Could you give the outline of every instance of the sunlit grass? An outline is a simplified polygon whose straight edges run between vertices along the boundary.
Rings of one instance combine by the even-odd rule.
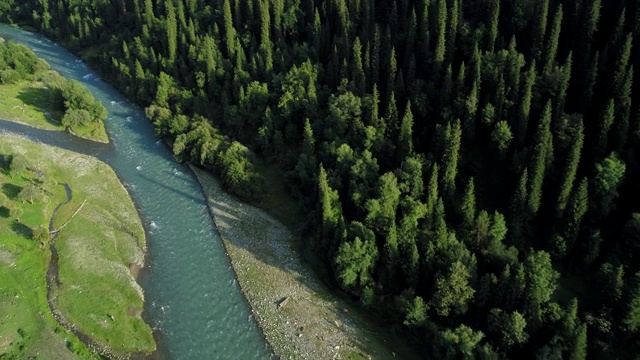
[[[33,75],[34,81],[22,80],[14,84],[0,84],[0,118],[11,121],[19,122],[34,127],[49,130],[65,131],[65,128],[61,122],[64,112],[54,106],[50,89],[47,88],[43,82],[36,80],[42,76],[47,76],[54,71],[48,71],[41,74]],[[96,141],[105,143],[109,142],[104,123],[95,121],[87,125],[74,127],[70,130],[77,136]]]
[[[34,143],[15,137],[0,135],[0,155],[19,154],[30,160],[30,168],[37,167],[50,180],[45,197],[32,204],[18,200],[17,193],[31,181],[35,181],[36,175],[27,169],[20,174],[9,174],[7,168],[0,172],[0,184],[0,188],[13,204],[22,208],[19,220],[8,211],[0,211],[0,320],[0,355],[4,353],[20,358],[45,354],[45,358],[69,357],[71,348],[83,358],[92,356],[76,337],[61,329],[51,316],[46,301],[46,271],[50,256],[49,249],[31,238],[31,230],[38,226],[48,226],[54,208],[66,199],[66,190],[58,183],[68,183],[73,193],[72,201],[61,207],[54,221],[54,229],[67,224],[60,232],[55,243],[59,256],[58,264],[60,285],[54,295],[54,305],[66,319],[100,344],[107,346],[115,356],[124,356],[131,353],[149,353],[156,349],[151,329],[140,317],[143,305],[143,294],[129,271],[130,263],[143,264],[145,247],[144,232],[139,218],[131,200],[112,170],[106,165],[89,157]],[[86,198],[85,205],[77,211]]]

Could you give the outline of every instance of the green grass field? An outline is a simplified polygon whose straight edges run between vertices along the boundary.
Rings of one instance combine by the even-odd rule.
[[[115,356],[125,356],[132,353],[151,353],[156,347],[150,328],[140,317],[143,305],[143,293],[128,270],[131,263],[143,264],[145,247],[144,232],[133,203],[113,172],[107,165],[89,157],[35,143],[16,137],[0,135],[0,155],[20,154],[30,160],[29,169],[36,168],[49,179],[46,196],[32,203],[21,202],[17,195],[21,188],[37,177],[33,171],[25,170],[18,174],[9,172],[5,165],[0,172],[0,190],[9,199],[10,207],[17,206],[22,209],[19,218],[6,207],[0,207],[0,358],[19,359],[30,357],[50,359],[85,358],[95,357],[76,337],[60,327],[50,314],[46,298],[46,272],[51,254],[48,248],[31,238],[33,228],[48,224],[55,207],[66,199],[65,189],[57,183],[68,183],[73,192],[73,200],[61,208],[54,221],[54,228],[67,223],[54,242],[59,256],[58,264],[60,285],[53,293],[54,305],[67,322],[73,323],[80,331],[108,349]],[[86,203],[73,215],[86,198]]]
[[[50,90],[39,80],[29,81],[23,80],[15,84],[0,84],[0,117],[4,119],[19,122],[31,126],[44,129],[63,131],[65,130],[60,121],[64,113],[56,108],[52,105]],[[80,126],[72,128],[72,132],[78,136],[95,141],[106,143],[109,141],[103,122],[93,122],[89,125],[85,126]],[[36,79],[40,76],[51,76],[52,70],[47,73],[34,76]]]

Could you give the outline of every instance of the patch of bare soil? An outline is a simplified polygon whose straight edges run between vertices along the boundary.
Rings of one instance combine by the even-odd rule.
[[[372,359],[413,358],[416,354],[406,353],[383,344],[388,340],[384,330],[368,326],[362,322],[347,303],[332,296],[319,280],[313,271],[306,266],[293,246],[294,241],[298,241],[289,229],[258,208],[242,203],[223,191],[215,178],[201,170],[194,169],[207,195],[208,202],[215,223],[222,237],[240,286],[251,306],[254,315],[276,355],[283,359]]]

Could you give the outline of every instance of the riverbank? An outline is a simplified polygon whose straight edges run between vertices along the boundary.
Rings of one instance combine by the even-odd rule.
[[[406,359],[417,358],[416,354],[405,346],[392,344],[387,330],[370,323],[346,302],[333,296],[308,266],[303,263],[296,248],[296,243],[300,241],[291,230],[262,210],[237,200],[223,190],[217,179],[205,171],[192,167],[204,190],[216,226],[221,235],[241,288],[252,308],[253,314],[277,356],[283,359],[391,359],[395,357]]]
[[[55,243],[58,256],[57,267],[59,284],[51,288],[49,300],[63,324],[67,324],[87,336],[113,357],[126,357],[132,354],[147,354],[156,350],[150,327],[140,318],[144,300],[142,290],[135,280],[137,268],[144,265],[146,242],[140,219],[130,197],[110,167],[91,157],[29,141],[18,136],[0,134],[0,155],[18,155],[29,161],[28,169],[52,185],[46,187],[58,189],[49,198],[33,203],[39,206],[32,209],[27,204],[21,217],[16,218],[4,210],[1,215],[3,237],[0,241],[0,254],[8,260],[0,263],[0,274],[5,281],[0,285],[1,313],[9,314],[0,321],[0,337],[17,341],[0,342],[0,353],[60,359],[92,356],[82,345],[53,320],[47,306],[45,276],[51,252],[33,240],[33,228],[49,223],[54,207],[63,201],[65,189],[57,183],[66,183],[73,192],[73,199],[60,207],[51,221],[53,228],[59,230]],[[28,184],[14,183],[5,171],[0,177],[2,193],[14,204],[21,187]],[[9,301],[11,297],[18,299],[32,299],[27,302]],[[21,338],[22,347],[12,346]],[[24,287],[23,283],[34,283],[39,285]]]

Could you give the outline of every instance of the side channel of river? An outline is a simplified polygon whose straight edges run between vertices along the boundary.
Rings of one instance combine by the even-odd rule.
[[[109,117],[105,122],[111,141],[109,145],[99,144],[76,138],[62,132],[51,132],[34,129],[0,120],[0,130],[21,134],[34,140],[94,156],[111,165],[130,193],[140,214],[147,234],[148,252],[147,265],[138,279],[146,293],[145,317],[154,329],[160,346],[158,357],[172,359],[269,359],[272,355],[235,280],[233,272],[218,233],[210,217],[203,193],[197,181],[189,169],[176,163],[168,147],[155,137],[152,125],[140,109],[99,78],[97,73],[79,59],[45,37],[0,24],[0,36],[26,45],[64,76],[81,82],[108,109]]]

